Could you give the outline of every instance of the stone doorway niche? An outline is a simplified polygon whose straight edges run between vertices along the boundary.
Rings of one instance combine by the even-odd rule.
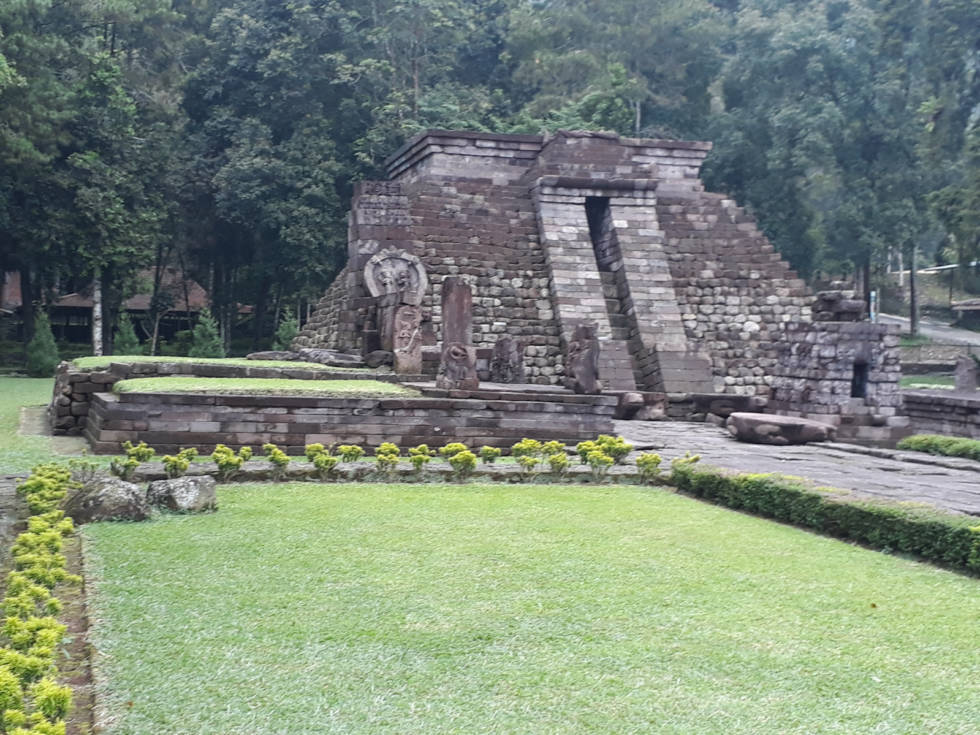
[[[851,386],[851,398],[857,398],[866,399],[869,379],[869,365],[865,359],[857,358],[854,363],[853,368]]]

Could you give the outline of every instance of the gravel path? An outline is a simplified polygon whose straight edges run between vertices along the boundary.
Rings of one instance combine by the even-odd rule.
[[[616,431],[638,447],[651,447],[664,455],[665,462],[689,450],[702,456],[702,462],[722,468],[745,472],[771,472],[808,478],[820,485],[850,490],[857,496],[926,503],[944,509],[980,516],[980,462],[933,457],[919,453],[868,449],[835,443],[780,447],[742,443],[732,439],[726,430],[714,426],[691,423],[616,421]]]

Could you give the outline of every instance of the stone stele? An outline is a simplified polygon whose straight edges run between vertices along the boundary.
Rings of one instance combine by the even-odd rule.
[[[442,283],[442,326],[443,346],[436,384],[438,388],[471,390],[479,387],[479,381],[476,371],[476,353],[472,343],[472,294],[470,286],[462,279],[457,277],[446,277]]]

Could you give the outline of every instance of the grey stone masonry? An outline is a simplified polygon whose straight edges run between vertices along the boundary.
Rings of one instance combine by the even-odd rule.
[[[296,340],[298,347],[328,346],[333,349],[365,353],[377,348],[377,312],[365,289],[362,272],[367,259],[384,249],[399,249],[420,259],[430,279],[422,304],[422,344],[433,347],[441,341],[440,285],[446,276],[464,277],[473,289],[473,345],[490,349],[504,333],[525,342],[524,369],[529,383],[561,384],[568,338],[581,322],[596,322],[600,345],[600,377],[609,389],[767,396],[785,323],[811,321],[808,291],[744,212],[723,196],[705,192],[698,173],[711,143],[623,138],[611,134],[562,131],[550,137],[434,130],[421,133],[401,147],[388,161],[389,182],[363,182],[356,187],[350,221],[348,263]]]

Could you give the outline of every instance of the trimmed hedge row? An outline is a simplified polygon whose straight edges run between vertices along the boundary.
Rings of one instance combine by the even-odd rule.
[[[849,500],[845,501],[789,478],[770,474],[729,474],[710,468],[696,468],[690,463],[674,463],[670,477],[672,484],[682,492],[732,508],[790,523],[836,537],[853,540],[880,549],[909,553],[954,567],[980,573],[980,519],[954,515],[922,507]]]
[[[64,735],[72,698],[71,688],[57,684],[56,653],[67,629],[52,616],[61,610],[61,603],[51,592],[60,583],[80,584],[81,578],[66,571],[66,559],[62,552],[64,538],[74,533],[73,521],[57,508],[71,486],[71,472],[55,463],[34,467],[30,477],[18,485],[17,492],[24,496],[31,514],[26,531],[18,536],[12,548],[14,570],[8,575],[6,595],[2,603],[5,619],[0,638],[0,711],[2,715],[2,732],[12,735]]]
[[[903,450],[920,451],[935,455],[958,457],[980,461],[980,440],[929,434],[920,434],[904,438],[896,445],[897,449]]]

